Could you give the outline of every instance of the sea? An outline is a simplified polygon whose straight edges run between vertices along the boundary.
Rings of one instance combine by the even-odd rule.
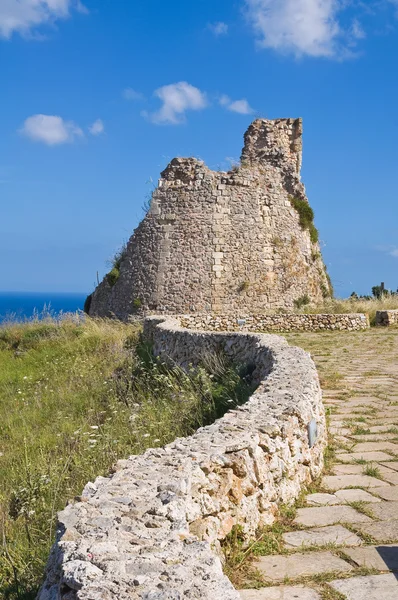
[[[10,320],[15,321],[23,321],[33,317],[42,318],[49,314],[57,318],[61,313],[74,312],[79,310],[83,310],[84,304],[87,294],[67,293],[56,293],[50,292],[46,293],[10,292],[0,292],[0,324]]]

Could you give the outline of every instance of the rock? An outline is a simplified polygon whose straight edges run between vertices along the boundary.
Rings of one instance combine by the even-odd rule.
[[[277,587],[261,588],[257,590],[241,590],[240,595],[243,600],[321,600],[321,596],[313,589],[300,586],[279,586]]]
[[[382,546],[371,546],[360,548],[350,548],[344,551],[346,555],[359,566],[374,569],[381,571],[398,571],[398,545],[384,545]]]
[[[347,579],[334,581],[328,584],[339,593],[345,595],[348,600],[396,600],[398,596],[398,581],[393,573],[385,575],[375,575],[371,576],[355,577]]]
[[[335,494],[339,500],[347,503],[358,502],[379,503],[380,499],[376,497],[361,489],[346,489],[336,491]],[[374,490],[372,487],[372,493]],[[379,489],[384,489],[383,487]]]
[[[397,501],[398,503],[398,486],[392,486],[390,487],[372,488],[372,493],[377,494],[381,498],[388,501]]]
[[[329,544],[339,546],[358,546],[362,544],[362,540],[357,535],[340,525],[339,525],[295,531],[284,533],[282,536],[285,544],[287,548],[298,548],[306,546],[325,546]]]
[[[391,521],[372,522],[374,523],[360,525],[358,528],[361,532],[370,536],[378,542],[398,542],[398,520],[389,520]]]
[[[381,480],[365,475],[337,475],[335,476],[325,476],[322,480],[322,486],[328,489],[335,491],[339,490],[343,488],[354,487],[370,488],[375,487],[389,487],[389,484]]]
[[[303,526],[312,527],[316,527],[333,524],[341,522],[350,523],[364,523],[371,522],[370,518],[348,506],[340,505],[336,506],[330,506],[298,509],[297,516],[293,522]]]
[[[340,500],[336,496],[332,494],[320,493],[315,493],[307,496],[306,499],[307,504],[315,506],[330,505],[340,504]]]
[[[253,564],[257,568],[266,580],[273,582],[282,581],[288,577],[291,579],[316,575],[329,572],[346,573],[352,571],[352,567],[346,562],[335,556],[330,552],[313,552],[311,553],[270,556],[260,558]]]

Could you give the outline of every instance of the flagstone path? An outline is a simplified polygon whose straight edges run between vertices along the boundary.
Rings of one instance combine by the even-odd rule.
[[[252,565],[265,588],[241,590],[242,600],[398,600],[398,329],[373,329],[366,332],[354,333],[330,332],[287,335],[289,342],[303,347],[311,352],[320,374],[325,406],[329,415],[330,446],[334,448],[334,458],[316,493],[308,494],[298,509],[290,531],[283,533],[280,554],[257,557]]]

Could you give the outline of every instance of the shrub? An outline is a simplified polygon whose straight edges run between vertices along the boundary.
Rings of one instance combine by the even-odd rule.
[[[310,235],[311,242],[314,243],[318,242],[319,238],[319,234],[313,222],[314,220],[314,212],[313,210],[307,201],[296,197],[289,196],[289,199],[293,207],[297,212],[299,216],[299,221],[300,225],[303,230],[308,230]]]
[[[142,306],[142,300],[141,302],[140,298],[135,298],[132,303],[132,305],[135,310],[139,310]]]
[[[302,296],[295,300],[294,299],[294,304],[297,309],[299,309],[306,305],[307,305],[310,303],[310,299],[307,294],[306,294]]]
[[[106,275],[107,280],[110,286],[113,287],[116,283],[119,278],[120,274],[119,268],[113,267],[111,271]]]

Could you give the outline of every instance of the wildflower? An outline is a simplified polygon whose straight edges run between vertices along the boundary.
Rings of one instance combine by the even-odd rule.
[[[150,434],[148,433],[144,434],[143,435],[144,438],[149,438],[150,436]]]
[[[92,428],[90,429],[96,430],[100,427],[98,426],[94,425],[89,427]]]

